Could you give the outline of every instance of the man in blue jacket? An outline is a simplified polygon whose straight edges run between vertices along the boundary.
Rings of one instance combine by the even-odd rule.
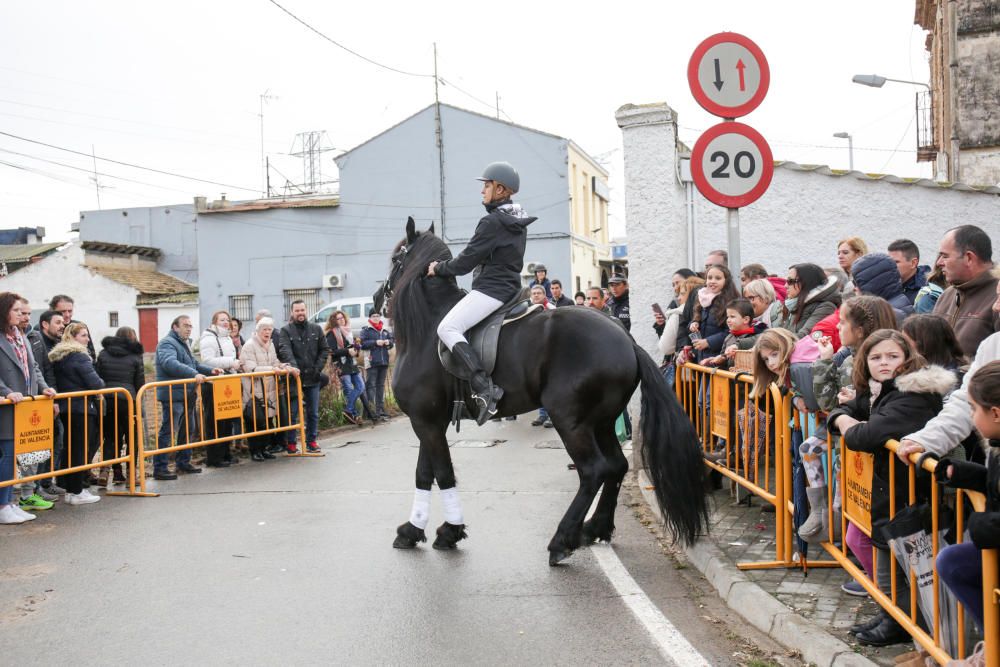
[[[203,383],[207,375],[219,375],[223,369],[207,367],[196,360],[188,344],[193,328],[190,317],[181,315],[171,323],[171,333],[157,343],[155,367],[157,381],[162,381],[194,378],[197,384]],[[164,386],[157,387],[157,399],[160,404],[162,419],[157,448],[161,449],[169,446],[187,444],[189,428],[198,421],[196,409],[196,384],[177,384],[170,387]],[[154,456],[154,480],[177,480],[177,473],[170,473],[168,454]],[[175,464],[176,471],[182,473],[200,473],[202,469],[192,465],[190,449],[176,451]],[[185,419],[185,404],[187,408],[187,414]],[[170,442],[174,436],[176,443]]]

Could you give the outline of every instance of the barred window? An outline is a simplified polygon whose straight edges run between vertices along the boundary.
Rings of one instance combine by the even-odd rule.
[[[254,315],[253,310],[253,295],[231,295],[229,298],[229,312],[231,316],[241,320],[241,322],[247,322],[251,321]]]
[[[284,291],[284,317],[285,321],[289,321],[291,314],[291,305],[293,301],[301,300],[305,302],[308,316],[312,316],[316,314],[322,305],[318,289],[293,289]]]
[[[109,328],[119,328],[119,313],[116,311],[109,311]]]

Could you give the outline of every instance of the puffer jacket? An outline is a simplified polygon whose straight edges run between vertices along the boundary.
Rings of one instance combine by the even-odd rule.
[[[56,378],[56,386],[59,393],[63,393],[101,389],[105,388],[105,383],[96,372],[87,347],[73,340],[64,340],[56,345],[49,354],[49,358],[53,365]],[[97,404],[93,397],[78,398],[60,400],[60,410],[66,410],[69,402],[69,412],[98,414]]]
[[[238,352],[228,329],[220,329],[216,325],[212,325],[202,333],[199,343],[199,349],[202,363],[211,368],[220,368],[229,373],[235,372],[234,367],[238,359]]]
[[[902,282],[895,262],[889,255],[882,253],[870,253],[856,260],[852,266],[851,272],[853,280],[856,286],[863,294],[881,297],[891,305],[896,313],[898,323],[902,324],[903,320],[914,312],[913,304],[904,293]]]
[[[950,286],[940,297],[935,305],[933,313],[945,317],[952,326],[965,355],[970,358],[976,355],[976,351],[981,341],[1000,330],[1000,316],[991,309],[996,297],[997,278],[991,276],[988,270],[978,276],[964,283]]]
[[[124,337],[108,336],[102,340],[102,350],[99,354],[96,366],[97,373],[104,381],[107,387],[120,387],[126,389],[134,399],[139,388],[145,384],[145,371],[143,361],[143,349],[140,343]]]
[[[723,350],[723,344],[729,333],[724,316],[721,322],[716,318],[714,303],[707,308],[697,305],[695,312],[695,319],[699,321],[699,335],[708,342],[708,347],[703,350],[697,350],[695,355],[698,363],[706,359],[720,355]],[[699,295],[692,295],[696,302]],[[718,295],[715,299],[722,299],[722,295]],[[708,290],[704,286],[701,290]]]
[[[474,270],[472,289],[505,303],[514,297],[522,288],[520,272],[523,266],[527,235],[527,227],[537,219],[526,214],[518,204],[508,200],[486,205],[487,215],[481,218],[468,245],[458,257],[436,264],[435,275],[447,277],[464,275]]]
[[[276,392],[275,377],[271,376],[258,376],[253,378],[247,377],[242,378],[242,394],[244,407],[250,402],[252,394],[258,401],[264,400],[267,407],[267,417],[273,417],[277,415],[277,406],[281,396],[285,394],[285,387],[295,384],[294,380],[288,385],[283,377],[278,380],[279,384]],[[240,357],[244,371],[248,373],[272,371],[281,368],[285,368],[286,364],[280,362],[272,338],[265,346],[255,333],[242,346]]]
[[[903,283],[902,287],[904,294],[911,304],[914,304],[916,298],[921,289],[928,284],[927,278],[931,271],[931,267],[926,265],[919,265],[913,276]]]
[[[821,320],[830,315],[840,306],[841,297],[837,289],[837,279],[831,275],[825,283],[811,290],[806,296],[806,304],[803,309],[800,319],[796,323],[794,309],[788,308],[788,298],[785,302],[786,313],[776,325],[792,332],[800,339],[808,335]],[[801,292],[798,298],[802,297]]]
[[[890,504],[889,481],[890,465],[896,466],[895,479],[904,483],[896,483],[896,505],[898,509],[907,505],[907,466],[883,446],[890,439],[900,440],[905,434],[924,425],[941,410],[944,395],[957,383],[954,374],[939,366],[929,366],[884,382],[879,393],[873,403],[867,387],[854,399],[831,412],[827,421],[828,430],[835,435],[841,434],[834,424],[839,417],[848,415],[862,422],[847,430],[844,439],[847,449],[874,454],[871,511],[873,525],[878,521],[888,519]],[[929,481],[918,478],[918,498],[929,497]],[[880,544],[881,536],[872,536],[876,544]]]
[[[978,549],[987,549],[1000,548],[1000,441],[991,439],[986,447],[986,465],[946,458],[939,460],[937,469],[940,473],[938,479],[948,487],[974,490],[983,493],[986,497],[986,507],[984,512],[977,512],[970,515],[966,524],[973,542]],[[954,466],[951,476],[947,477],[947,466]]]

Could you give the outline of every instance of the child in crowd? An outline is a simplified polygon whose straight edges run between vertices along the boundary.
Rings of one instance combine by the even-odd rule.
[[[689,328],[696,360],[699,364],[722,354],[724,341],[729,333],[725,326],[727,304],[739,297],[739,293],[733,282],[730,272],[724,265],[712,265],[706,272],[705,287],[699,290],[696,296],[697,300],[692,321]]]
[[[980,629],[984,628],[982,587],[983,581],[981,549],[1000,548],[1000,361],[993,361],[981,367],[972,377],[967,388],[974,426],[986,441],[986,466],[958,459],[942,458],[937,465],[938,481],[952,488],[970,489],[986,495],[986,511],[968,516],[967,526],[971,540],[944,548],[937,557],[936,564],[939,576],[976,621]],[[981,652],[982,642],[976,648],[976,652]]]
[[[820,356],[812,365],[813,391],[818,407],[825,412],[831,411],[854,397],[853,380],[853,356],[855,351],[872,332],[881,329],[894,329],[897,321],[892,307],[882,297],[868,296],[854,296],[841,305],[837,329],[842,347],[836,353],[830,337],[820,337],[817,341]],[[825,537],[823,526],[827,517],[827,486],[823,468],[823,459],[827,453],[827,438],[822,433],[822,437],[809,438],[799,447],[808,485],[807,496],[810,502],[810,514],[799,528],[798,535],[807,542]],[[856,554],[871,579],[875,577],[870,568],[871,541],[867,536],[851,524],[848,528],[848,543],[858,544],[866,556]],[[860,596],[867,595],[863,587],[852,579],[843,586],[844,593]],[[835,497],[834,506],[839,508],[839,497]],[[832,476],[836,479],[836,465]]]
[[[890,499],[889,482],[890,466],[895,465],[896,493],[896,508],[901,509],[908,504],[906,466],[883,447],[886,441],[899,438],[922,427],[941,410],[944,395],[956,383],[954,374],[938,366],[929,366],[900,332],[881,328],[867,337],[855,357],[853,377],[856,396],[831,413],[826,424],[831,433],[843,435],[847,450],[872,454],[874,458],[871,485],[871,511],[873,539],[877,551],[876,576],[878,587],[887,595],[891,595],[891,569],[895,560],[887,544],[881,538],[878,527],[889,518]],[[852,628],[862,645],[883,646],[910,641],[910,635],[888,614],[880,612],[874,619]],[[901,605],[906,605],[910,595],[907,575],[897,566],[896,599]],[[861,558],[863,549],[857,544],[851,544],[851,533],[847,537],[848,545]],[[927,497],[927,491],[918,486],[918,496]]]
[[[752,350],[757,338],[767,327],[761,323],[753,324],[754,312],[751,302],[747,299],[739,298],[729,302],[726,307],[726,323],[729,333],[724,340],[722,346],[723,354],[704,360],[703,364],[709,366],[732,367],[735,362],[735,355],[738,350]]]

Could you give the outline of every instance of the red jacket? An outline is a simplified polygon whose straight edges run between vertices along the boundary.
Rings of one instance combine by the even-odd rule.
[[[837,352],[841,347],[841,342],[839,338],[838,328],[839,318],[839,307],[834,313],[819,321],[814,327],[810,333],[820,332],[824,336],[830,337],[833,345],[834,352]]]

